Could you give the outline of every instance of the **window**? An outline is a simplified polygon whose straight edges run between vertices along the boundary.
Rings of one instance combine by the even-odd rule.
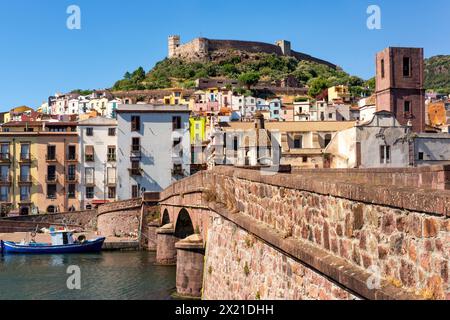
[[[131,175],[140,175],[141,173],[140,165],[140,161],[138,160],[132,160],[131,163]]]
[[[116,187],[109,187],[108,190],[108,198],[111,199],[115,199],[116,197]]]
[[[406,113],[410,113],[411,111],[411,101],[404,101],[404,112]]]
[[[20,181],[23,182],[29,182],[31,181],[30,172],[30,166],[26,165],[22,165],[21,167],[20,165]]]
[[[324,144],[326,148],[330,143],[332,139],[332,135],[330,134],[326,134],[324,140]]]
[[[86,135],[89,136],[93,136],[93,128],[86,128]]]
[[[47,198],[50,199],[56,199],[57,188],[56,184],[48,184],[47,187]]]
[[[0,166],[0,182],[8,182],[10,178],[10,167],[8,166]]]
[[[2,143],[0,147],[0,160],[9,160],[9,144],[7,143]]]
[[[88,162],[93,162],[94,160],[94,146],[90,145],[86,145],[85,148],[85,161]]]
[[[381,77],[384,78],[385,78],[385,60],[383,59],[381,59]]]
[[[69,165],[68,168],[67,179],[70,181],[75,181],[76,179],[76,165]]]
[[[140,116],[131,116],[131,131],[140,131]]]
[[[89,199],[93,199],[94,197],[94,187],[90,186],[86,187],[86,198]]]
[[[424,160],[424,152],[419,152],[418,155],[418,160]]]
[[[380,146],[380,163],[383,164],[389,164],[390,162],[390,146]]]
[[[132,188],[131,192],[132,194],[132,198],[138,198],[139,196],[139,186],[137,185],[133,185]]]
[[[75,199],[76,195],[76,185],[74,184],[69,184],[68,187],[68,198],[71,199]]]
[[[8,202],[9,200],[9,187],[5,186],[1,186],[0,189],[0,201],[3,202]]]
[[[116,136],[116,128],[108,128],[108,136]]]
[[[403,60],[403,76],[406,77],[410,77],[411,75],[411,59],[408,57],[404,57]]]
[[[133,153],[140,152],[140,138],[136,137],[132,138],[132,143],[131,150]]]
[[[175,175],[183,175],[183,169],[181,164],[174,164],[173,166],[173,170],[172,174]]]
[[[333,114],[331,113],[328,114],[328,119],[332,119],[333,118]]]
[[[107,161],[112,162],[116,161],[116,147],[114,146],[108,146]]]
[[[181,129],[181,117],[179,116],[176,116],[172,117],[172,124],[173,130],[177,130]]]
[[[74,145],[69,145],[68,148],[68,152],[67,159],[71,161],[76,160],[76,146]]]
[[[85,184],[88,185],[93,185],[94,183],[94,168],[85,168]]]
[[[21,154],[20,159],[23,160],[30,160],[30,144],[21,144]]]
[[[234,137],[233,140],[233,149],[234,151],[238,151],[238,137]]]
[[[303,156],[302,158],[302,162],[305,163],[309,162],[308,161],[308,157],[307,156]]]
[[[47,181],[51,181],[52,182],[56,181],[56,166],[52,165],[47,167]]]
[[[110,185],[115,185],[116,183],[116,168],[110,167],[108,167],[107,170],[107,184]]]
[[[30,186],[21,186],[20,189],[20,201],[30,201]]]
[[[294,143],[294,149],[301,149],[302,147],[302,136],[297,136],[296,138],[295,136]]]

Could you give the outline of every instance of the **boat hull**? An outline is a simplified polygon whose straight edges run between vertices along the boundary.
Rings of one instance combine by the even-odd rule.
[[[40,244],[36,245],[22,245],[12,242],[7,242],[1,241],[1,249],[4,254],[61,254],[84,253],[93,253],[100,252],[102,248],[105,239],[104,237],[93,240],[89,240],[82,244],[75,244],[54,246],[50,245],[44,245]]]

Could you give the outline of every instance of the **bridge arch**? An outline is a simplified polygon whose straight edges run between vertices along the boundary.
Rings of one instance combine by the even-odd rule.
[[[167,209],[165,209],[162,216],[161,225],[163,225],[163,226],[170,223],[170,217],[169,213]]]
[[[194,227],[189,213],[186,209],[182,208],[178,216],[176,223],[174,236],[180,239],[183,239],[193,234],[194,234]]]

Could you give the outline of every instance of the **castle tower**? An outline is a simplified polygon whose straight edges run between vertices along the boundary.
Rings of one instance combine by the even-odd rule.
[[[280,47],[282,51],[283,55],[287,56],[291,56],[291,45],[290,41],[284,40],[278,40],[277,42],[276,40],[276,45]]]
[[[424,56],[423,49],[419,48],[387,48],[377,54],[376,59],[376,108],[378,112],[383,110],[392,112],[402,125],[412,125],[413,132],[424,132],[425,128],[425,100],[424,77]]]
[[[168,37],[168,58],[173,58],[176,54],[176,50],[180,45],[180,36],[178,35],[173,35]]]

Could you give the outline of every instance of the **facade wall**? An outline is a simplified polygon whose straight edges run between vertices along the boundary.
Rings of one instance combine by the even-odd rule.
[[[425,134],[419,136],[414,139],[414,163],[419,166],[445,163],[450,164],[450,134],[430,135]]]
[[[117,165],[113,158],[108,159],[108,147],[116,147],[115,159],[117,160],[117,125],[90,125],[84,122],[80,122],[78,129],[79,139],[79,146],[80,150],[79,154],[80,170],[79,200],[82,208],[89,206],[94,207],[96,202],[101,202],[114,201],[118,199],[117,194]],[[86,194],[86,189],[88,186],[86,179],[86,168],[94,168],[94,193],[92,198],[88,198]],[[94,146],[94,161],[86,161],[86,146]],[[88,136],[86,133],[87,128],[92,128],[93,132],[93,136]],[[110,197],[109,188],[115,188],[115,197],[112,192]],[[109,135],[109,129],[115,129],[115,135]]]
[[[40,135],[37,141],[37,160],[36,158],[38,174],[36,205],[40,213],[48,212],[49,207],[53,207],[58,212],[66,212],[70,210],[80,210],[78,200],[79,184],[79,165],[77,156],[79,152],[78,137],[76,133],[49,133],[45,135]],[[48,145],[53,145],[56,149],[56,160],[47,160],[47,149]],[[56,166],[56,181],[48,181],[48,166]],[[75,180],[69,182],[67,169],[69,165],[75,165]],[[51,198],[48,193],[47,186],[50,184],[56,184],[56,198]],[[74,146],[76,151],[75,154],[75,160],[69,160],[68,155],[68,146]],[[68,198],[68,184],[75,184],[75,194],[73,198]]]
[[[132,185],[138,186],[139,191],[160,191],[166,188],[173,182],[182,177],[177,175],[172,175],[172,171],[175,163],[180,163],[185,174],[189,174],[190,170],[190,147],[189,114],[185,112],[181,113],[171,112],[145,113],[119,112],[118,117],[118,161],[117,165],[118,171],[118,199],[121,200],[133,198],[132,193]],[[131,169],[131,152],[132,138],[140,138],[141,148],[140,167],[142,172],[142,176],[131,176],[129,169]],[[131,119],[132,115],[140,116],[141,128],[139,132],[131,132]],[[181,147],[183,151],[182,157],[177,157],[173,149],[174,139],[181,138]],[[172,116],[180,116],[183,129],[178,131],[174,132],[172,126]]]

